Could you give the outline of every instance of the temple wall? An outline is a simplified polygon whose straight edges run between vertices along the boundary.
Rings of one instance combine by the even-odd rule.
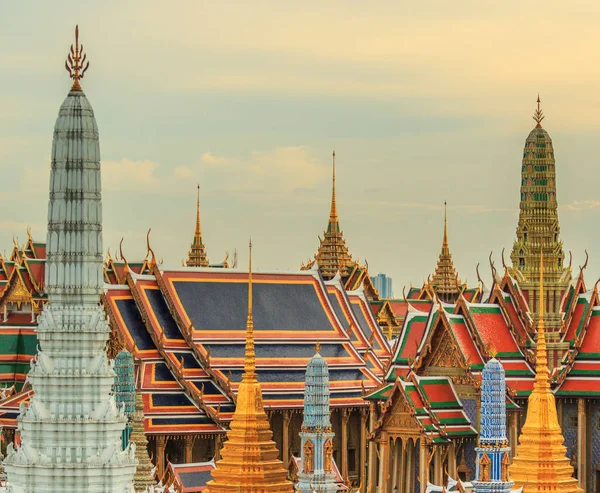
[[[465,412],[467,416],[479,432],[479,413],[477,400],[473,398],[462,398],[461,400]],[[476,444],[474,440],[470,440],[465,442],[464,446],[465,450],[465,461],[467,466],[471,471],[471,479],[475,473],[476,465],[476,459],[477,455],[475,449]]]
[[[566,457],[573,458],[573,454],[577,453],[578,432],[577,425],[577,400],[564,400],[563,403],[562,421],[561,426],[565,440],[565,445],[567,449]]]

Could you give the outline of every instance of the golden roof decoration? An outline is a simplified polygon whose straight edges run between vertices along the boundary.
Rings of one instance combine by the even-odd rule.
[[[200,187],[198,183],[197,188],[197,205],[196,224],[194,236],[185,266],[192,267],[208,267],[209,264],[204,243],[203,244],[200,222]]]
[[[541,128],[541,123],[542,121],[545,117],[542,110],[540,105],[541,103],[540,97],[538,92],[537,104],[537,108],[534,114],[533,118],[536,123],[536,128]]]
[[[78,24],[75,30],[75,45],[71,44],[70,52],[65,62],[65,67],[71,77],[74,81],[72,86],[71,91],[82,91],[79,81],[83,78],[89,66],[89,61],[86,62],[87,55],[83,52],[83,44],[79,45],[79,35]]]

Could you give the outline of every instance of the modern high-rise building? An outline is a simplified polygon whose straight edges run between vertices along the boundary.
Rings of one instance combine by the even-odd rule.
[[[388,277],[385,273],[379,273],[378,275],[370,277],[374,286],[377,290],[380,298],[393,298],[392,278]]]

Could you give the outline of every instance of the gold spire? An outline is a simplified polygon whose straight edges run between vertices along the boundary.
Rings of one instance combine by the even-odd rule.
[[[350,274],[352,266],[356,265],[348,251],[340,226],[337,209],[336,186],[335,151],[333,151],[332,180],[332,196],[330,214],[327,226],[323,238],[319,238],[320,242],[319,248],[315,258],[320,271],[325,279],[332,279],[339,271],[343,278]],[[312,262],[309,262],[308,267],[312,266]]]
[[[449,247],[447,228],[447,203],[445,200],[444,205],[444,226],[442,246],[441,250],[431,283],[431,285],[440,299],[449,302],[454,301],[460,290],[462,284],[455,269]]]
[[[536,376],[533,390],[528,400],[527,414],[513,462],[509,469],[511,478],[517,488],[522,486],[529,493],[553,492],[570,493],[584,493],[579,487],[577,480],[572,477],[573,469],[566,455],[565,441],[558,421],[555,398],[550,388],[544,321],[543,257],[540,253],[540,294],[538,332],[536,355]]]
[[[74,81],[72,86],[71,91],[82,91],[79,80],[82,79],[89,66],[89,60],[86,64],[86,55],[83,51],[83,45],[79,45],[79,37],[78,24],[75,30],[75,46],[71,45],[70,52],[65,63],[65,67]]]
[[[135,404],[133,420],[133,428],[130,437],[130,441],[136,444],[136,448],[135,455],[138,463],[134,477],[134,488],[136,492],[141,493],[149,491],[152,486],[156,486],[152,473],[153,466],[148,454],[147,446],[148,442],[144,429],[144,409],[141,390],[137,389],[135,396]]]
[[[252,311],[252,243],[250,238],[249,245],[249,269],[248,292],[248,310],[246,328],[245,359],[243,379],[247,381],[256,381],[255,364],[254,330]]]
[[[209,265],[208,259],[206,253],[205,247],[202,240],[202,236],[200,224],[200,187],[198,183],[197,188],[197,208],[195,233],[188,256],[186,263],[186,266],[191,267],[208,267]]]
[[[336,181],[335,158],[335,149],[332,155],[332,162],[333,160],[332,169],[332,198],[330,216],[330,221],[336,221],[338,217],[337,213],[336,192]]]
[[[535,122],[536,120],[536,128],[541,128],[541,123],[544,118],[543,112],[540,105],[541,102],[540,97],[538,92],[537,104],[537,108],[535,112],[533,118]]]
[[[221,451],[221,457],[212,473],[213,479],[207,483],[207,493],[293,493],[293,484],[287,480],[287,471],[278,457],[279,453],[273,440],[269,422],[263,406],[262,390],[255,371],[255,357],[252,309],[252,284],[251,241],[249,245],[248,310],[246,329],[244,372],[237,392],[236,407],[225,442]]]

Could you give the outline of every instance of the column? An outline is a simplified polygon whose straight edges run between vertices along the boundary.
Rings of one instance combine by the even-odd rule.
[[[193,436],[187,434],[184,438],[184,463],[188,464],[193,462],[192,453],[193,440]]]
[[[362,408],[360,412],[361,414],[360,444],[359,457],[359,469],[358,467],[359,477],[360,493],[366,493],[366,489],[367,479],[365,474],[366,452],[366,436],[367,418],[368,416],[366,408]]]
[[[440,486],[442,482],[441,479],[442,468],[441,463],[441,447],[438,446],[434,448],[434,474],[433,483]]]
[[[368,465],[367,469],[368,477],[368,487],[366,491],[370,493],[375,493],[376,489],[376,471],[377,467],[376,454],[376,448],[377,444],[372,440],[370,440],[368,446]],[[371,401],[369,405],[369,432],[373,434],[374,425],[376,417],[376,409],[375,402]]]
[[[341,474],[344,481],[348,481],[348,421],[350,417],[350,410],[346,408],[342,408],[340,413],[341,423]]]
[[[382,432],[379,444],[379,459],[380,463],[379,472],[379,479],[378,484],[380,493],[389,493],[388,491],[389,477],[390,473],[389,466],[390,462],[389,457],[389,438],[386,432]]]
[[[456,458],[456,449],[455,442],[452,440],[449,446],[448,457],[448,473],[453,479],[457,479],[458,473],[457,475]]]
[[[392,438],[391,445],[391,460],[392,462],[391,467],[392,473],[391,477],[390,492],[394,492],[395,488],[397,488],[398,478],[400,473],[399,469],[400,455],[401,446],[398,438]]]
[[[586,408],[586,401],[582,398],[578,398],[578,441],[577,462],[579,487],[585,491],[587,491],[586,485],[587,483],[587,443]]]
[[[405,461],[406,451],[406,439],[397,439],[398,457],[398,462],[397,477],[395,487],[398,493],[402,493],[404,491],[406,460]]]
[[[287,410],[283,410],[283,419],[282,442],[282,460],[285,468],[287,469],[289,462],[289,426],[291,419],[291,411]]]
[[[405,451],[405,472],[404,489],[402,493],[413,493],[416,481],[415,480],[415,474],[416,472],[414,463],[415,443],[413,439],[409,439],[406,444]]]
[[[518,442],[518,416],[519,418],[518,412],[513,411],[509,413],[509,442],[510,448],[511,458],[516,455],[516,449]]]
[[[165,457],[166,437],[163,435],[157,435],[156,438],[156,462],[157,474],[158,478],[161,479],[164,473],[165,467]]]
[[[429,480],[429,453],[428,448],[424,440],[422,438],[420,441],[420,469],[420,487],[421,493],[426,493],[427,484]]]

